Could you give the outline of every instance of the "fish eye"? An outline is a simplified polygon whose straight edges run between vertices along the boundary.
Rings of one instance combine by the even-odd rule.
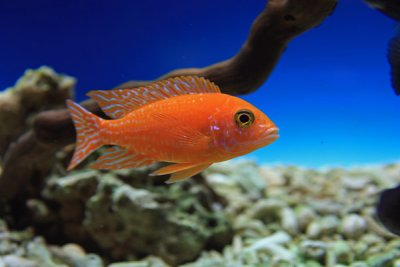
[[[255,119],[254,113],[248,110],[240,110],[235,113],[235,121],[237,125],[241,128],[246,128],[252,125]]]

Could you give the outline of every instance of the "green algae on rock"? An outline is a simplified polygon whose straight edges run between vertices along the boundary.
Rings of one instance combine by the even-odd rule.
[[[19,78],[14,87],[7,88],[5,91],[0,93],[0,119],[2,126],[0,129],[0,156],[3,155],[10,142],[18,135],[27,129],[32,124],[32,119],[37,112],[49,109],[59,108],[64,106],[65,99],[73,97],[76,80],[72,77],[56,73],[53,69],[44,66],[37,69],[30,69],[26,70],[23,76]]]
[[[84,171],[71,174],[62,178],[54,177],[48,181],[48,185],[43,192],[46,200],[58,203],[59,207],[58,215],[61,219],[64,228],[60,229],[67,239],[78,241],[92,240],[106,254],[114,259],[135,258],[139,255],[153,254],[162,257],[165,261],[174,265],[195,259],[207,245],[213,248],[222,247],[230,242],[232,233],[230,224],[222,212],[212,209],[218,202],[207,203],[206,199],[202,198],[204,190],[203,186],[192,182],[188,191],[187,184],[181,183],[166,187],[159,187],[149,186],[140,188],[134,187],[120,179],[116,173],[103,174],[97,171]]]
[[[0,93],[0,119],[1,123],[0,132],[0,164],[2,165],[0,169],[0,201],[7,201],[27,191],[33,176],[40,177],[39,179],[44,179],[49,173],[56,161],[54,155],[57,149],[50,144],[45,145],[37,139],[37,134],[31,129],[35,128],[37,115],[47,110],[51,113],[63,107],[66,99],[73,96],[75,84],[75,79],[66,75],[59,74],[48,67],[41,67],[35,70],[27,70],[24,74],[17,82],[15,86],[7,89]],[[40,190],[40,188],[35,188],[35,190]]]

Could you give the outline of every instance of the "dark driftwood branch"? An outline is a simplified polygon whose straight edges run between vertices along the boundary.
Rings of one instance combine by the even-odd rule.
[[[254,21],[248,38],[238,53],[230,59],[202,68],[178,69],[164,75],[157,79],[163,79],[169,77],[185,75],[194,75],[205,77],[219,85],[224,93],[235,94],[241,94],[248,93],[257,89],[263,84],[272,71],[281,55],[284,51],[289,41],[298,35],[320,24],[326,16],[330,14],[336,5],[336,0],[270,0],[264,10]],[[137,81],[123,83],[120,87],[129,88],[139,85]]]
[[[196,75],[205,77],[219,85],[223,92],[231,94],[242,94],[256,90],[267,78],[272,71],[281,55],[284,51],[289,41],[298,35],[320,24],[333,10],[336,5],[336,0],[269,0],[265,9],[256,19],[253,24],[248,38],[238,53],[230,59],[204,68],[177,69],[157,79],[163,79],[168,77],[184,75]],[[74,142],[75,134],[71,119],[66,110],[43,112],[37,116],[33,129],[17,141],[6,154],[3,172],[0,178],[0,197],[7,199],[14,198],[32,174],[35,165],[39,165],[57,149]],[[83,104],[87,109],[98,115],[104,115],[93,101],[89,100]],[[130,88],[148,84],[144,81],[131,81],[117,87],[121,88]]]

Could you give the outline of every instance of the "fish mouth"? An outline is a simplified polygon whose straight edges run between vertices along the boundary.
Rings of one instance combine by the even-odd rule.
[[[279,136],[279,128],[275,127],[271,127],[273,128],[270,128],[264,132],[264,135],[265,139],[271,140],[275,140],[279,138],[280,134]]]

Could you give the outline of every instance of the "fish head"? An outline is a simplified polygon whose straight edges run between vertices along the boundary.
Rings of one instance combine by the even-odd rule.
[[[230,158],[246,154],[257,149],[270,144],[279,138],[278,129],[277,127],[266,114],[251,104],[239,98],[231,96],[228,96],[223,106],[218,108],[218,112],[214,113],[211,129],[214,140],[215,146],[223,153],[226,158]]]

